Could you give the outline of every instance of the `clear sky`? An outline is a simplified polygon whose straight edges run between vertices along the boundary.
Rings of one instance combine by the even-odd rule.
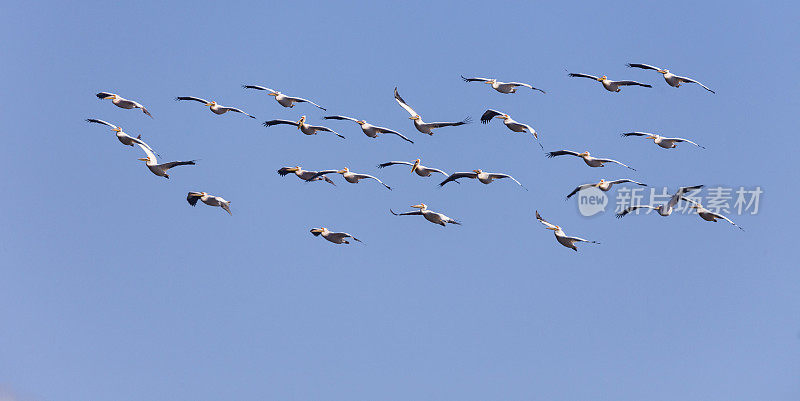
[[[1,171],[5,207],[0,216],[0,399],[33,400],[800,400],[800,272],[794,254],[797,218],[796,133],[798,122],[798,8],[759,2],[502,3],[474,2],[256,2],[92,2],[8,2],[0,16],[2,119]],[[608,212],[585,218],[565,195],[582,182],[628,177],[670,190],[685,185],[762,187],[760,213],[730,216],[747,231],[686,215],[614,217]],[[272,118],[321,120],[325,113],[306,104],[284,109],[264,93],[240,88],[244,83],[264,85],[316,101],[332,113],[349,115],[399,130],[417,142],[412,145],[395,137],[367,138],[352,122],[324,121],[347,137],[305,136],[288,126],[265,128],[259,122]],[[476,122],[485,108],[497,108],[538,129],[545,150],[570,149],[618,159],[638,169],[590,168],[574,158],[547,159],[531,136],[511,133],[497,120],[486,126]],[[528,193],[511,182],[436,185],[439,179],[413,176],[405,166],[376,170],[377,162],[417,159],[448,171],[488,170],[510,173],[530,189]],[[196,166],[174,168],[169,181],[152,175],[140,161],[141,151],[120,145],[108,128],[84,122],[89,117],[110,121],[147,140],[166,160],[200,159]],[[313,170],[342,168],[379,175],[394,191],[371,182],[333,186],[277,176],[276,169],[297,164]],[[422,136],[392,98],[393,87],[428,121],[459,120],[470,115],[476,123]],[[460,74],[529,82],[547,91],[502,95],[483,85],[462,83]],[[707,147],[664,150],[642,139],[620,138],[624,131],[649,131],[690,138]],[[673,89],[655,72],[625,68],[627,62],[651,63],[699,80],[717,91],[716,96],[693,84]],[[418,217],[396,217],[388,213],[421,202],[464,223],[441,228]],[[633,87],[612,94],[593,81],[566,77],[567,70],[651,83],[652,89]],[[572,234],[602,243],[579,245],[579,253],[563,247],[534,218],[534,210]],[[174,96],[198,96],[245,109],[259,120],[232,113],[217,117],[198,104],[174,102]],[[185,200],[187,191],[207,191],[232,201],[233,216],[201,204],[192,209]],[[354,234],[366,243],[339,247],[307,232],[321,226]],[[143,102],[155,119],[94,98],[101,90]]]

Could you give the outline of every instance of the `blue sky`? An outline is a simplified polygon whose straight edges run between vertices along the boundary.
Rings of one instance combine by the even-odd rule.
[[[15,3],[0,14],[3,62],[2,175],[6,207],[0,215],[0,322],[0,400],[206,400],[229,399],[335,400],[580,400],[796,400],[800,394],[800,273],[792,253],[796,203],[794,133],[797,123],[798,8],[751,2],[600,3],[577,5],[426,1],[385,4],[278,2],[269,4],[186,2],[148,4],[139,2]],[[671,189],[684,185],[761,186],[760,214],[731,217],[747,231],[689,216],[582,217],[564,195],[580,183],[624,176]],[[612,166],[592,170],[578,160],[548,159],[529,136],[509,133],[499,122],[441,129],[431,138],[418,133],[392,97],[393,87],[428,121],[478,118],[486,108],[497,108],[538,129],[545,150],[571,149],[619,159],[638,169],[634,172]],[[366,138],[352,122],[324,122],[347,137],[305,136],[290,127],[263,128],[261,120],[306,116],[315,124],[326,114],[305,104],[285,110],[263,93],[241,89],[243,83],[264,85],[317,101],[332,113],[350,115],[401,131],[415,141],[413,145],[394,137]],[[412,176],[406,168],[375,169],[377,162],[417,159],[448,171],[488,170],[511,173],[531,190],[501,181],[487,186],[472,182],[438,188],[436,179]],[[196,167],[176,167],[168,181],[153,175],[137,160],[141,152],[121,145],[106,128],[85,123],[89,117],[108,120],[147,140],[166,160],[200,159]],[[375,174],[396,189],[390,192],[374,183],[327,185],[279,177],[274,170],[296,163],[310,169],[342,168]],[[620,132],[640,130],[691,138],[707,147],[664,150],[642,140],[619,138]],[[656,72],[625,68],[625,62],[652,63],[698,79],[718,92],[715,96],[694,85],[671,89]],[[462,83],[460,74],[529,82],[547,91],[501,95],[483,85]],[[566,70],[648,82],[655,86],[610,93],[588,80],[567,78]],[[580,246],[578,254],[561,246],[534,219],[535,209],[571,234],[602,242]],[[464,223],[440,228],[417,217],[394,217],[388,213],[421,202]],[[199,96],[241,108],[258,117],[258,122],[238,115],[215,116],[198,104],[174,102],[174,96]],[[193,208],[184,201],[187,191],[207,191],[232,201],[233,216],[203,205]],[[366,245],[336,246],[308,233],[318,225],[352,233]],[[155,119],[95,99],[98,91],[110,91],[144,103]]]

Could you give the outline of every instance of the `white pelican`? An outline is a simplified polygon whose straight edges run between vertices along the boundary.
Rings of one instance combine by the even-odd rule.
[[[306,117],[304,114],[297,122],[286,120],[281,120],[279,119],[267,121],[262,124],[266,127],[268,127],[281,124],[292,125],[297,127],[303,134],[308,135],[315,135],[317,131],[330,132],[344,139],[345,137],[330,129],[326,127],[322,126],[316,126],[310,125],[306,123]]]
[[[532,133],[535,139],[538,139],[538,133],[529,125],[517,122],[510,117],[510,115],[491,109],[487,109],[480,118],[482,124],[487,124],[494,118],[503,119],[503,123],[512,131],[515,132]],[[539,143],[541,148],[541,143]]]
[[[137,102],[131,100],[125,99],[115,94],[106,92],[100,92],[95,95],[100,99],[111,99],[113,104],[121,108],[127,109],[140,108],[144,113],[152,118],[152,116],[148,110],[143,106]]]
[[[361,128],[365,135],[372,138],[377,138],[379,133],[384,133],[392,134],[396,135],[405,140],[413,144],[414,142],[398,132],[387,128],[375,126],[368,123],[364,120],[357,120],[357,119],[345,116],[335,115],[337,116],[326,116],[322,118],[326,119],[343,120],[347,120],[355,122],[360,125]]]
[[[395,98],[399,105],[411,115],[410,119],[412,119],[417,130],[424,134],[433,135],[432,129],[434,129],[451,126],[458,126],[467,124],[472,120],[468,117],[461,121],[457,122],[446,122],[426,123],[421,119],[420,115],[413,110],[399,95],[397,88],[395,88],[394,93]]]
[[[130,136],[126,133],[122,131],[122,128],[115,125],[102,120],[90,118],[86,120],[88,122],[102,124],[111,127],[116,134],[117,139],[123,144],[131,147],[138,143],[146,147],[152,151],[152,148],[143,141],[141,139],[141,135],[139,135],[135,138]]]
[[[303,98],[287,96],[278,91],[268,88],[260,86],[254,85],[243,85],[244,88],[254,89],[266,91],[270,91],[269,96],[275,96],[275,100],[284,107],[291,108],[294,106],[294,103],[300,103],[305,102],[313,105],[320,109],[326,111],[326,109],[309,100]]]
[[[701,83],[692,79],[685,77],[678,76],[672,73],[667,69],[663,69],[645,64],[634,63],[630,63],[626,65],[629,67],[645,69],[654,70],[662,74],[666,82],[671,86],[676,88],[680,87],[682,83],[694,83],[699,85],[708,91],[715,94],[715,92]]]
[[[418,211],[401,213],[396,213],[390,209],[391,213],[396,216],[421,215],[427,220],[435,224],[438,224],[445,227],[447,223],[457,225],[461,225],[461,223],[443,214],[431,211],[427,209],[427,204],[421,203],[410,207],[419,209]]]
[[[546,229],[553,230],[557,241],[562,245],[575,251],[577,251],[577,247],[575,245],[576,242],[584,242],[598,244],[600,243],[596,241],[592,241],[584,239],[577,237],[573,237],[567,236],[560,226],[555,225],[548,222],[543,219],[536,210],[536,216],[537,220],[543,224]]]
[[[420,159],[416,159],[412,162],[398,161],[392,161],[384,163],[379,164],[377,168],[382,168],[393,165],[407,165],[412,167],[411,172],[416,174],[422,177],[430,177],[432,173],[439,173],[447,176],[448,174],[441,170],[424,166],[420,164]]]
[[[736,224],[728,218],[718,213],[715,213],[705,208],[699,203],[690,199],[686,198],[681,198],[684,200],[692,204],[691,208],[696,210],[697,214],[704,220],[712,222],[715,222],[721,219],[726,221],[743,231],[745,230]]]
[[[189,192],[187,198],[188,203],[192,206],[196,206],[198,200],[210,206],[220,207],[232,216],[232,213],[229,206],[231,202],[226,200],[221,197],[209,195],[208,193],[204,192]]]
[[[591,187],[596,187],[602,191],[605,192],[609,191],[613,185],[618,184],[627,183],[631,183],[636,184],[642,186],[647,186],[647,184],[642,183],[629,179],[620,179],[612,181],[606,181],[602,178],[598,183],[592,184],[584,184],[577,187],[570,193],[566,196],[567,200],[578,192]]]
[[[341,232],[333,232],[324,227],[319,228],[314,228],[309,231],[315,236],[321,236],[325,239],[333,243],[338,244],[348,244],[351,243],[345,239],[350,238],[358,242],[363,242],[358,239],[347,233]]]
[[[349,168],[345,167],[340,170],[323,170],[316,173],[307,181],[311,181],[315,178],[322,176],[326,174],[336,173],[341,174],[346,181],[350,183],[357,183],[363,179],[371,179],[377,181],[390,191],[392,188],[385,184],[379,179],[373,176],[364,174],[359,174],[350,172]]]
[[[479,169],[477,169],[470,172],[457,172],[452,174],[438,185],[443,186],[449,182],[462,178],[476,179],[483,184],[489,184],[497,179],[509,178],[515,182],[523,188],[527,190],[524,186],[511,176],[506,174],[485,172]]]
[[[601,82],[605,89],[612,92],[620,92],[620,86],[640,86],[650,88],[653,86],[646,84],[641,83],[634,81],[613,81],[608,79],[605,75],[599,78],[591,75],[579,73],[569,73],[568,75],[571,77],[581,77],[593,79],[597,81]]]
[[[493,89],[501,93],[508,94],[512,93],[516,93],[516,88],[520,86],[526,87],[534,90],[542,92],[543,94],[547,92],[540,89],[536,88],[531,85],[526,83],[516,82],[504,82],[498,81],[493,78],[483,78],[477,77],[467,78],[462,75],[461,78],[466,82],[482,82],[491,85]]]
[[[573,151],[563,150],[556,151],[550,152],[546,154],[548,158],[552,158],[558,156],[565,155],[569,155],[576,156],[582,158],[587,165],[591,167],[604,167],[604,163],[615,163],[635,171],[635,169],[613,159],[599,158],[592,157],[588,151],[582,153],[578,153]]]
[[[656,206],[648,205],[635,205],[627,208],[621,212],[616,214],[616,218],[621,218],[633,211],[642,208],[646,208],[654,210],[658,212],[658,214],[665,217],[670,215],[673,211],[676,204],[681,200],[685,200],[683,195],[689,192],[697,190],[703,187],[703,185],[697,185],[699,186],[685,187],[681,187],[670,199],[667,203]]]
[[[251,118],[255,118],[255,117],[237,108],[223,106],[218,104],[214,101],[210,101],[200,98],[188,96],[180,96],[175,98],[178,101],[182,101],[187,100],[196,101],[202,103],[206,106],[210,107],[210,110],[215,114],[220,115],[224,114],[229,111],[243,114]]]
[[[290,173],[293,173],[302,180],[307,181],[324,181],[336,186],[336,184],[326,176],[314,176],[318,171],[311,171],[303,170],[299,165],[294,167],[284,167],[278,170],[277,171],[279,175],[284,176]]]
[[[671,138],[649,133],[641,132],[630,132],[628,133],[623,133],[621,137],[627,137],[636,136],[645,137],[645,139],[653,139],[656,144],[661,147],[666,149],[675,148],[677,143],[686,142],[701,148],[705,149],[705,147],[698,144],[690,140],[682,138]]]
[[[177,161],[159,164],[158,163],[155,154],[149,149],[147,147],[137,143],[138,146],[144,151],[148,158],[139,158],[140,161],[145,161],[148,168],[153,174],[169,179],[168,170],[176,166],[187,165],[194,165],[196,164],[194,160],[190,161]]]

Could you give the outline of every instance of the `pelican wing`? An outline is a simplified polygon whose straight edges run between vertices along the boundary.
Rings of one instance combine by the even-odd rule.
[[[251,118],[255,118],[253,119],[257,118],[245,112],[240,109],[232,107],[224,107],[229,111],[243,114]]]
[[[189,192],[187,198],[188,203],[192,206],[195,206],[202,196],[202,194],[197,192]]]
[[[309,178],[305,180],[307,181],[311,181],[318,177],[328,174],[334,173],[338,173],[340,171],[338,170],[322,170],[315,173]]]
[[[401,213],[397,213],[390,209],[390,211],[393,215],[398,216],[417,215],[421,215],[424,214],[420,211],[407,212]]]
[[[282,176],[285,176],[291,173],[293,173],[293,171],[290,171],[291,167],[284,167],[278,170],[277,169],[277,173]]]
[[[629,63],[628,62],[627,67],[632,68],[637,68],[653,70],[657,71],[661,71],[662,69],[657,67],[645,64],[635,63]]]
[[[549,158],[552,158],[557,156],[566,155],[579,156],[581,155],[577,152],[566,150],[558,150],[560,151],[555,151],[549,152],[545,155]]]
[[[442,170],[434,168],[427,167],[425,166],[421,166],[421,168],[434,172],[440,173],[443,175],[448,176],[448,174]],[[460,182],[456,181],[454,182],[458,183]]]
[[[272,120],[266,121],[262,124],[266,127],[282,124],[297,126],[299,125],[298,122],[286,120],[282,120],[278,119],[276,120]]]
[[[328,234],[331,237],[338,240],[346,238],[350,238],[358,242],[362,242],[362,241],[351,235],[347,233],[341,232],[337,232]]]
[[[545,91],[538,88],[534,87],[531,85],[526,83],[516,82],[510,82],[506,84],[517,86],[520,86],[527,87],[533,90],[539,91],[544,94],[546,93]]]
[[[107,92],[101,92],[96,94],[96,96],[100,99],[105,99],[105,98],[110,96],[114,96],[115,94]]]
[[[544,220],[538,212],[538,211],[535,212],[536,218],[537,220],[544,225],[549,228],[556,228],[557,226]]]
[[[360,121],[354,118],[345,116],[336,115],[334,116],[326,116],[322,118],[326,119],[343,120],[347,120],[355,122]]]
[[[143,112],[143,113],[152,118],[154,117],[152,115],[144,106],[140,105],[139,106]]]
[[[329,132],[333,133],[339,137],[345,139],[345,137],[336,132],[329,128],[322,126],[315,126],[309,125],[309,129],[310,128],[314,130],[319,131]]]
[[[568,76],[571,77],[581,77],[588,78],[596,80],[597,80],[600,78],[595,76],[581,73],[569,73]]]
[[[396,86],[394,92],[394,96],[399,105],[409,113],[412,117],[416,116],[420,115],[412,109],[403,99],[399,94],[399,93]]]
[[[695,80],[691,79],[687,77],[678,76],[677,78],[681,81],[683,82],[690,83],[694,83],[701,86],[702,87],[708,91],[715,94],[716,92],[699,82]]]
[[[595,160],[599,161],[603,163],[613,163],[618,164],[625,167],[635,171],[636,169],[633,168],[627,165],[616,160],[604,158],[596,158]]]
[[[616,214],[616,218],[621,218],[633,211],[642,208],[647,208],[655,210],[657,208],[649,205],[637,205],[635,206],[631,206],[627,208],[621,212]]]
[[[141,141],[135,143],[145,152],[145,153],[149,160],[150,158],[154,164],[158,162],[156,156],[150,148],[149,146],[146,146],[146,144],[140,143]]]
[[[623,81],[612,81],[621,86],[640,86],[650,88],[652,88],[652,86],[648,84],[644,84],[636,81],[632,81],[627,80]]]
[[[220,202],[220,207],[226,211],[230,215],[232,215],[229,204],[231,202],[224,201],[222,202]]]
[[[103,120],[88,118],[90,119],[86,119],[87,122],[102,124],[110,127],[114,129],[115,129],[119,128],[113,124],[110,123]]]
[[[490,177],[493,179],[498,179],[509,178],[515,182],[519,185],[527,190],[521,183],[511,176],[507,174],[497,173],[490,173]]]
[[[565,236],[564,238],[573,242],[582,242],[598,244],[600,243],[596,241],[587,240],[582,238],[577,237]]]
[[[494,117],[501,115],[505,114],[504,113],[491,109],[487,109],[482,115],[480,119],[480,122],[484,124],[488,124]]]
[[[191,161],[176,161],[165,163],[164,163],[160,165],[165,171],[177,166],[186,165],[194,165],[197,163],[193,160]]]
[[[639,132],[627,132],[629,133],[625,133],[621,134],[622,137],[639,136],[648,136],[652,135],[651,133]]]
[[[647,186],[647,184],[642,183],[629,179],[620,179],[618,180],[610,181],[609,183],[613,185],[625,183],[633,183],[642,186]]]
[[[291,97],[287,96],[288,99],[294,102],[306,102],[311,104],[324,111],[327,111],[327,109],[322,107],[315,103],[309,100],[303,98],[297,97]]]
[[[412,166],[415,164],[414,163],[403,161],[389,161],[391,162],[382,163],[377,166],[379,168],[383,168],[388,166],[401,164],[406,165]]]
[[[474,81],[483,82],[487,82],[491,80],[491,79],[484,78],[478,77],[474,77],[468,78],[461,75],[462,80],[463,80],[466,82],[476,82]]]
[[[745,230],[740,226],[739,226],[727,217],[718,213],[710,212],[708,213],[710,213],[715,217],[726,221],[743,231]]]
[[[375,180],[381,184],[389,190],[392,190],[392,188],[384,183],[379,179],[376,177],[370,175],[364,174],[355,174],[356,178],[361,179],[371,179]]]
[[[429,127],[434,128],[439,128],[451,126],[458,126],[468,124],[471,122],[471,117],[468,116],[468,117],[461,121],[457,122],[442,122],[426,123]]]
[[[705,147],[698,144],[690,140],[683,138],[664,138],[664,139],[676,142],[686,142],[702,148],[705,149]]]
[[[595,186],[595,184],[584,184],[577,187],[565,197],[568,199],[570,198],[574,195],[580,191],[584,189],[589,188]]]
[[[278,92],[274,90],[266,87],[254,85],[244,85],[241,87],[249,89],[254,89],[259,90],[268,91],[272,93],[276,93]]]
[[[472,178],[472,179],[476,178],[478,174],[474,172],[458,172],[452,174],[438,185],[443,186],[449,182],[454,181],[461,178]]]
[[[182,101],[187,100],[199,102],[205,104],[209,103],[209,101],[204,99],[190,96],[180,96],[175,98],[176,101]]]
[[[685,199],[683,195],[694,191],[703,188],[704,185],[696,185],[698,186],[685,187],[681,187],[670,199],[668,203],[668,207],[671,208],[675,206],[680,199]]]
[[[384,127],[380,127],[374,126],[375,130],[380,133],[389,134],[393,134],[398,136],[406,141],[407,141],[413,144],[414,142],[405,136],[394,130],[389,129]]]

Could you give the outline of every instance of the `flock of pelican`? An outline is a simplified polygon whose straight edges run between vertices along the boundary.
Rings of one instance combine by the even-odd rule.
[[[508,179],[527,190],[524,185],[509,174],[488,172],[479,169],[449,174],[443,170],[422,165],[420,158],[412,161],[390,161],[378,164],[378,168],[400,165],[410,167],[410,172],[421,177],[429,177],[439,173],[445,178],[438,185],[443,187],[450,182],[460,183],[458,179],[472,179],[484,184],[489,184],[497,180]],[[688,202],[703,220],[713,222],[724,220],[742,229],[727,217],[709,210],[687,195],[701,189],[703,185],[681,187],[665,204],[651,205],[633,205],[615,215],[620,218],[640,209],[650,209],[662,216],[670,216],[680,201]],[[169,179],[168,171],[176,166],[195,165],[195,160],[159,163],[155,151],[138,136],[130,136],[119,127],[104,120],[89,118],[87,122],[109,126],[123,145],[140,148],[146,157],[137,159],[145,162],[149,170],[157,176]],[[363,180],[376,181],[388,190],[393,189],[374,175],[351,172],[348,167],[326,170],[305,170],[299,166],[285,166],[276,171],[281,176],[293,175],[305,182],[321,181],[336,185],[329,175],[338,174],[347,182],[355,184]],[[432,135],[436,129],[466,125],[472,121],[470,117],[454,122],[424,122],[419,114],[403,99],[395,87],[394,98],[398,105],[409,114],[416,130],[423,134]],[[329,115],[322,118],[328,120],[350,121],[356,123],[367,137],[378,138],[382,134],[390,134],[414,145],[414,141],[396,130],[370,124],[366,120],[342,115]],[[531,134],[538,143],[539,135],[531,125],[515,121],[509,114],[493,109],[487,109],[480,118],[481,123],[488,124],[494,119],[500,119],[511,132]],[[264,121],[263,126],[292,125],[305,135],[315,135],[319,132],[329,132],[344,139],[343,135],[325,126],[311,125],[304,114],[298,120],[276,119]],[[496,91],[503,94],[516,94],[519,88],[525,88],[545,94],[545,91],[523,82],[503,82],[494,78],[462,77],[465,82],[480,82],[490,85]],[[391,215],[402,216],[420,215],[430,222],[444,227],[449,224],[460,225],[458,221],[443,214],[430,210],[424,202],[411,206],[415,211],[397,213],[390,208]],[[567,155],[581,158],[588,167],[603,167],[607,164],[615,164],[633,170],[630,166],[613,159],[594,157],[587,151],[581,153],[569,150],[557,150],[545,153],[548,158]],[[581,238],[568,236],[561,227],[544,220],[537,210],[534,217],[546,228],[553,231],[557,242],[563,246],[577,251],[576,243],[599,243]],[[282,107],[292,108],[297,104],[306,103],[324,111],[326,109],[307,99],[286,95],[279,91],[258,85],[243,85],[243,88],[269,92]],[[674,149],[680,143],[688,143],[700,148],[705,148],[688,139],[668,137],[644,132],[625,132],[622,136],[650,139],[661,148]],[[188,203],[193,206],[200,202],[232,214],[229,201],[206,192],[190,191],[187,196]],[[683,83],[694,83],[715,94],[715,92],[699,82],[692,79],[675,75],[668,70],[645,64],[631,63],[627,67],[658,71],[669,85],[678,88]],[[599,82],[610,92],[620,92],[622,86],[653,87],[648,84],[630,80],[612,81],[604,75],[600,77],[581,73],[568,73],[570,77],[590,78]],[[177,96],[175,100],[200,102],[216,115],[234,112],[254,119],[257,118],[239,108],[221,105],[216,102],[193,96]],[[581,184],[567,195],[567,200],[581,191],[594,188],[607,192],[615,185],[628,184],[643,186],[648,185],[628,178]],[[141,109],[143,113],[152,118],[151,113],[141,104],[109,92],[99,92],[96,96],[124,109]],[[310,229],[311,233],[336,244],[350,244],[349,240],[363,242],[348,233],[331,231],[326,227]]]

